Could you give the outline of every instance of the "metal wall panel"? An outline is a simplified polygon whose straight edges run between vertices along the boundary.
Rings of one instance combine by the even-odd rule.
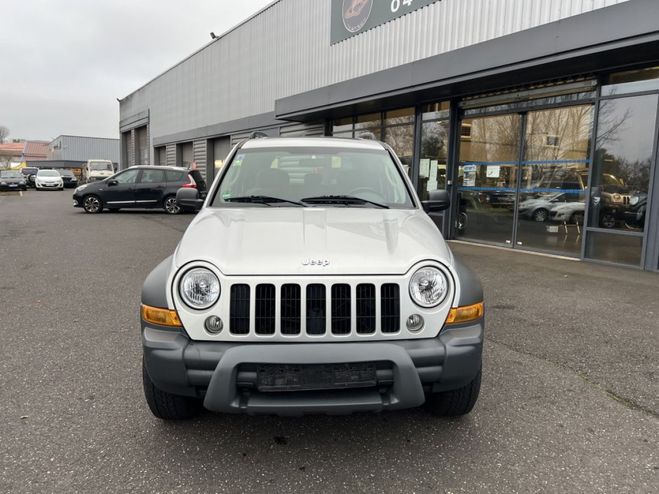
[[[207,150],[208,145],[206,139],[202,140],[197,140],[193,142],[193,158],[199,170],[205,178],[206,176]]]
[[[275,100],[453,50],[628,0],[443,0],[337,44],[330,46],[330,1],[280,0],[125,98],[121,103],[121,121],[150,109],[151,135],[156,137],[273,111]]]
[[[283,137],[319,137],[325,135],[325,125],[323,121],[318,123],[312,124],[301,123],[290,125],[280,127],[280,135]]]
[[[79,136],[69,136],[63,135],[55,139],[51,144],[51,149],[53,149],[53,159],[60,160],[86,161],[90,159],[105,159],[113,161],[115,163],[119,163],[120,159],[120,139],[99,138]]]

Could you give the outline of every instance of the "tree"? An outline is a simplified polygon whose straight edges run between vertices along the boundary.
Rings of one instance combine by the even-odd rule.
[[[5,139],[9,136],[10,132],[8,128],[0,125],[0,144],[4,143]]]

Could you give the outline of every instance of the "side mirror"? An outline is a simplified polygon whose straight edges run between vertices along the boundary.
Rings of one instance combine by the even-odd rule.
[[[434,212],[438,212],[446,210],[450,207],[450,198],[448,190],[434,190],[429,192],[429,196],[428,200],[422,201],[422,205],[424,210],[428,213]]]
[[[116,180],[111,180],[109,181],[108,182],[108,186],[114,186],[118,185],[118,181]]]
[[[180,188],[177,192],[176,197],[176,201],[177,205],[181,208],[192,209],[196,211],[202,208],[205,199],[200,198],[198,190],[193,188]]]

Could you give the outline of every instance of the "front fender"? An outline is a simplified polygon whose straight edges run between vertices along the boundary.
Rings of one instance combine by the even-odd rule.
[[[147,277],[143,285],[141,297],[142,303],[153,307],[168,308],[167,289],[168,281],[170,278],[170,272],[172,265],[172,255],[164,260],[155,268],[151,272]]]
[[[484,298],[482,286],[479,278],[475,273],[475,272],[465,265],[461,260],[454,256],[453,267],[458,278],[458,281],[460,285],[460,291],[459,300],[456,301],[454,305],[458,307],[468,306],[483,302]]]

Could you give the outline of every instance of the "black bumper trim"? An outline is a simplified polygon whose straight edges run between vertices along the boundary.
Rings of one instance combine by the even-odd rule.
[[[392,340],[349,343],[294,343],[270,344],[192,341],[182,332],[160,329],[143,325],[144,356],[148,374],[156,387],[171,394],[204,398],[206,408],[216,411],[235,413],[273,413],[285,415],[297,415],[305,413],[348,413],[361,410],[401,409],[419,406],[425,399],[423,390],[444,391],[459,388],[471,381],[481,368],[483,332],[484,325],[482,321],[476,324],[443,330],[438,338],[415,340]],[[373,394],[373,390],[349,390],[324,394],[327,399],[316,399],[316,393],[265,393],[251,392],[246,396],[240,394],[237,384],[238,368],[243,363],[336,363],[365,361],[388,361],[394,364],[394,384],[388,392]]]

